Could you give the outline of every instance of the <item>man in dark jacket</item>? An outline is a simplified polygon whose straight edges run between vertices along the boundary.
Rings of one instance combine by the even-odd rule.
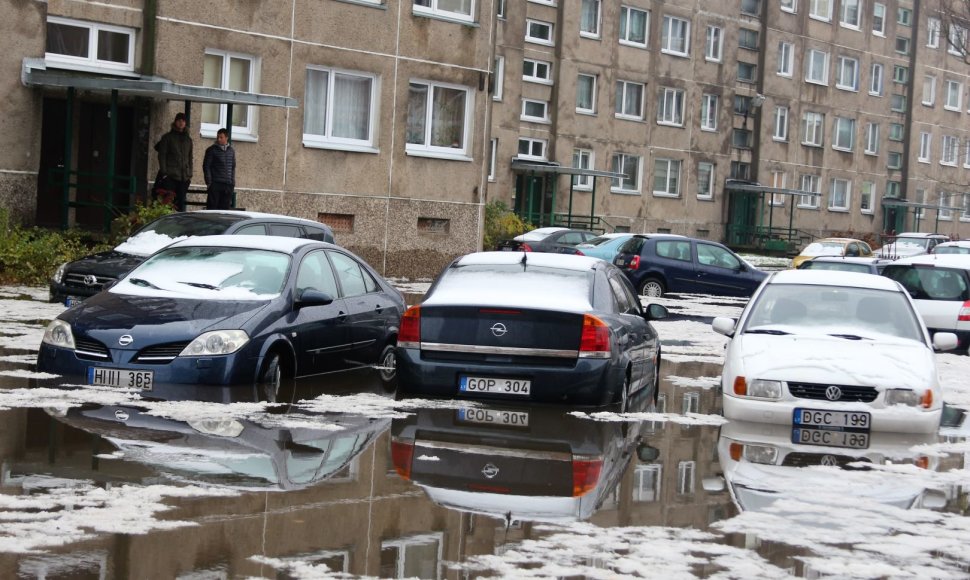
[[[228,131],[222,127],[217,133],[216,143],[206,149],[203,162],[203,170],[205,182],[208,187],[206,209],[229,209],[235,182],[235,155],[233,147],[228,144]]]
[[[158,153],[159,169],[159,176],[164,183],[163,188],[175,190],[175,203],[177,211],[184,211],[186,206],[186,195],[191,181],[193,168],[192,155],[192,140],[186,129],[187,123],[185,114],[180,111],[175,117],[170,131],[164,135],[154,147]]]

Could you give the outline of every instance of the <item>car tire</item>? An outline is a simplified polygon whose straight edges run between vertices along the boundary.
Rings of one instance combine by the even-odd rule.
[[[643,297],[652,298],[658,298],[662,297],[666,290],[663,281],[655,277],[647,277],[638,285],[638,294]]]
[[[656,408],[659,399],[660,381],[660,372],[661,364],[660,360],[661,354],[658,348],[657,357],[657,362],[655,366],[654,388],[652,396],[654,405],[654,408]]]
[[[259,375],[256,386],[258,400],[272,403],[286,402],[286,383],[284,380],[283,364],[280,354],[276,352],[271,352],[267,356]]]
[[[391,392],[397,388],[396,373],[396,357],[395,353],[396,347],[394,343],[390,343],[385,345],[380,354],[377,361],[378,370],[383,387],[386,391]]]
[[[624,376],[624,381],[621,388],[619,410],[620,413],[625,413],[630,409],[631,401],[630,402],[631,395],[630,390],[631,382],[629,370]]]

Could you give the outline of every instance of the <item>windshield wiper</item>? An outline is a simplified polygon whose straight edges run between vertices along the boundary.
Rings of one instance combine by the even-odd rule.
[[[180,281],[178,283],[200,288],[212,290],[218,290],[222,289],[217,286],[212,285],[203,283],[191,282],[186,282]]]
[[[772,329],[756,329],[746,330],[745,333],[756,334],[781,335],[788,335],[793,334],[784,330]]]
[[[144,279],[138,278],[132,278],[128,281],[135,285],[147,287],[154,289],[160,289],[160,288]]]
[[[828,334],[830,336],[852,340],[871,340],[869,338],[857,335],[851,334]]]

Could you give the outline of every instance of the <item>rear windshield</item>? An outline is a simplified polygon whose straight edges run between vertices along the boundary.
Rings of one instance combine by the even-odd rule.
[[[476,264],[448,268],[435,285],[428,302],[444,304],[468,304],[503,305],[569,311],[583,311],[591,309],[591,291],[593,272],[588,270],[573,270],[517,264],[492,265]]]
[[[220,235],[236,222],[248,219],[246,215],[206,214],[181,213],[167,216],[149,224],[137,233],[150,232],[167,236],[173,239],[186,236]]]
[[[617,239],[615,237],[600,236],[590,239],[582,245],[591,246],[597,246]]]
[[[816,261],[812,260],[806,262],[801,265],[800,269],[811,269],[824,270],[845,271],[871,273],[870,267],[865,264],[841,262]]]
[[[835,255],[842,255],[844,251],[844,246],[842,243],[834,242],[816,242],[808,245],[801,253],[801,255],[810,256]]]
[[[939,245],[934,249],[933,253],[938,254],[970,254],[970,247],[958,246],[949,246]]]
[[[914,299],[931,300],[965,301],[969,299],[968,290],[967,272],[961,269],[937,267],[923,267],[911,265],[898,265],[892,264],[885,268],[882,274],[898,282],[910,293]]]

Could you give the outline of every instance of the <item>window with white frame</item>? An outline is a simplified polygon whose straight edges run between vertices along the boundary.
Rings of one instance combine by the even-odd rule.
[[[965,142],[965,153],[964,168],[970,168],[970,137],[968,137]]]
[[[475,0],[414,0],[413,7],[414,14],[423,14],[447,18],[467,22],[472,22],[475,11]]]
[[[838,59],[836,71],[836,88],[853,91],[858,91],[859,67],[859,61],[855,58],[840,56]]]
[[[546,160],[546,151],[547,141],[542,139],[523,137],[518,137],[517,158],[521,159]]]
[[[874,35],[881,36],[885,36],[886,24],[886,16],[887,12],[885,4],[879,3],[874,3],[873,8],[873,12],[872,31]]]
[[[942,28],[942,24],[940,19],[931,17],[927,19],[927,40],[926,47],[935,49],[939,47],[940,36]]]
[[[532,43],[546,45],[550,46],[554,45],[553,28],[553,24],[548,22],[530,19],[526,19],[526,31],[525,40]]]
[[[683,394],[682,399],[682,414],[686,415],[690,413],[699,413],[699,392],[688,392]]]
[[[616,81],[615,112],[615,116],[619,118],[638,120],[643,119],[643,94],[645,86],[643,83],[621,80]]]
[[[938,219],[948,221],[952,219],[952,211],[950,208],[950,193],[941,191],[939,194],[938,201],[939,208],[938,213]]]
[[[492,182],[496,181],[496,165],[498,150],[498,139],[493,137],[490,141],[490,153],[489,164],[488,181]]]
[[[872,63],[870,71],[870,81],[869,94],[875,96],[882,96],[883,92],[884,66],[880,63]]]
[[[717,124],[719,101],[719,96],[706,93],[702,95],[701,120],[701,130],[708,131],[717,131]]]
[[[409,87],[406,133],[406,153],[413,154],[446,157],[456,157],[467,158],[469,154],[469,137],[473,108],[474,93],[470,87],[423,80],[410,80]]]
[[[961,82],[954,80],[947,80],[945,84],[946,88],[944,108],[950,110],[959,111],[961,108],[963,85]]]
[[[803,113],[801,127],[803,145],[820,147],[822,146],[824,129],[824,114],[816,112],[807,111]]]
[[[256,75],[257,61],[254,56],[215,50],[207,49],[204,56],[203,86],[213,88],[233,90],[243,92],[257,92],[254,87]],[[255,139],[255,106],[235,105],[233,109],[233,117],[231,121],[233,138],[239,140]],[[201,135],[214,137],[218,129],[228,127],[227,105],[204,103],[201,108]]]
[[[927,132],[920,132],[920,143],[917,161],[925,163],[929,163],[931,154],[931,134]]]
[[[678,486],[677,493],[681,495],[685,495],[694,493],[695,483],[695,461],[680,461],[678,465]]]
[[[580,113],[589,114],[595,114],[596,110],[597,77],[594,75],[580,73],[577,77],[577,90],[576,111]]]
[[[653,194],[659,196],[676,197],[680,195],[680,180],[681,160],[659,158],[655,160],[654,169],[654,177]]]
[[[496,14],[498,18],[504,19],[506,16],[506,0],[497,0],[496,5]]]
[[[781,41],[778,46],[778,52],[777,73],[779,76],[792,77],[793,73],[794,55],[794,46],[792,43]]]
[[[860,28],[861,16],[861,0],[841,0],[840,25],[844,27],[858,30]]]
[[[501,101],[503,96],[504,86],[505,62],[505,56],[496,56],[494,64],[494,86],[492,98],[496,101]]]
[[[788,141],[789,121],[789,108],[785,106],[776,106],[774,114],[774,124],[773,139],[777,141]]]
[[[377,115],[377,79],[373,74],[322,67],[308,66],[306,72],[303,139],[304,145],[354,150],[374,150],[374,126]]]
[[[771,173],[771,183],[773,188],[782,189],[787,189],[787,173],[779,170],[773,170]],[[786,196],[782,194],[773,193],[769,201],[770,205],[777,207],[785,205]]]
[[[940,165],[956,166],[958,161],[959,149],[959,140],[957,137],[950,135],[944,135],[942,138],[942,153]]]
[[[932,75],[924,75],[924,78],[922,86],[922,96],[921,103],[926,106],[933,106],[935,99],[936,77]]]
[[[601,0],[581,0],[580,15],[580,35],[586,37],[598,38],[600,34],[600,24]]]
[[[780,9],[785,12],[792,13],[797,13],[797,0],[780,0]]]
[[[818,175],[804,174],[801,177],[801,185],[800,190],[804,192],[814,193],[816,194],[820,193],[820,179]],[[818,208],[819,195],[801,195],[799,197],[798,208],[814,209]]]
[[[590,170],[594,168],[594,152],[588,149],[574,148],[572,166],[578,169]],[[592,190],[593,186],[593,176],[587,175],[573,175],[573,188],[576,190]]]
[[[894,170],[901,169],[902,165],[902,153],[895,151],[889,151],[887,157],[887,169]]]
[[[660,497],[662,466],[658,464],[637,464],[634,469],[633,502],[638,503],[647,503],[657,501]]]
[[[712,199],[715,185],[716,167],[713,163],[703,161],[698,163],[697,178],[697,198],[708,200]]]
[[[689,56],[690,30],[690,21],[688,20],[664,14],[662,26],[661,49],[663,53],[679,56]]]
[[[525,58],[523,61],[523,81],[532,82],[543,84],[552,84],[552,63],[540,60]]]
[[[136,33],[133,28],[48,16],[46,26],[45,60],[50,63],[55,63],[82,68],[106,69],[110,71],[134,71],[135,39]]]
[[[864,153],[870,155],[878,155],[879,147],[879,125],[876,123],[869,122],[866,127],[866,143]]]
[[[550,122],[549,113],[549,101],[522,98],[522,108],[520,114],[520,119],[524,121],[546,123]]]
[[[855,123],[854,119],[836,116],[834,122],[833,141],[832,145],[834,149],[844,151],[851,151],[854,145]]]
[[[381,541],[379,558],[380,566],[377,576],[384,578],[403,578],[407,577],[436,578],[442,577],[443,533],[433,533]]]
[[[828,209],[836,211],[848,211],[851,191],[851,181],[841,178],[832,178],[829,200]]]
[[[966,29],[956,24],[951,23],[949,28],[948,37],[948,53],[958,56],[962,56],[967,47],[968,34]]]
[[[683,119],[685,92],[682,89],[666,88],[661,88],[658,98],[658,106],[657,123],[668,125],[683,126]]]
[[[916,188],[914,195],[914,202],[921,205],[926,203],[926,192],[925,188]],[[917,206],[914,213],[917,219],[923,219],[925,216],[926,208]]]
[[[871,181],[862,181],[860,188],[860,211],[864,214],[872,214],[874,211],[873,201],[875,193],[875,183]]]
[[[612,156],[611,165],[611,172],[623,174],[623,177],[613,177],[611,185],[611,191],[615,193],[625,193],[640,194],[640,180],[642,159],[640,156],[623,153],[616,153]]]
[[[826,21],[831,21],[833,10],[833,0],[809,0],[809,16],[814,19]]]
[[[643,48],[647,45],[649,25],[649,11],[627,6],[621,6],[619,40],[620,44],[628,45]]]
[[[723,54],[723,28],[711,25],[707,27],[706,31],[705,52],[705,60],[713,62],[720,62]]]
[[[805,81],[816,84],[828,85],[829,54],[824,51],[815,49],[809,49],[805,59]]]

